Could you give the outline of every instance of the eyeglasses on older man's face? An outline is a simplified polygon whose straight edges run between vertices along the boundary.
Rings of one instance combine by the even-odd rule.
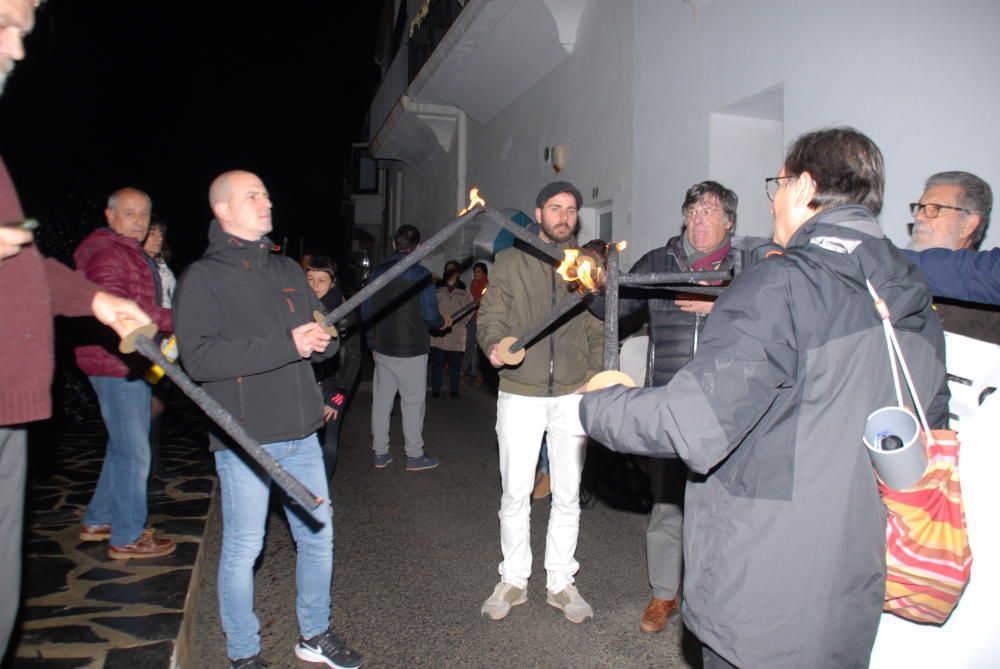
[[[942,209],[953,210],[963,212],[966,214],[972,214],[970,210],[964,208],[934,203],[910,203],[909,208],[911,215],[915,217],[922,211],[925,217],[929,219],[934,219],[938,217]]]

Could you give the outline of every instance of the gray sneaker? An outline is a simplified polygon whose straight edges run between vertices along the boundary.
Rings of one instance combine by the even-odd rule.
[[[423,455],[415,458],[413,457],[407,457],[407,471],[418,471],[436,468],[439,464],[438,459],[425,455]]]
[[[569,585],[560,592],[554,593],[548,590],[547,597],[547,603],[552,606],[563,611],[566,618],[572,622],[577,623],[581,623],[589,619],[593,618],[593,611],[591,607],[582,597],[574,585]]]
[[[486,600],[481,608],[481,615],[485,615],[494,620],[501,620],[508,615],[512,606],[522,604],[527,601],[526,588],[518,588],[502,581],[496,585],[490,597]]]
[[[387,452],[383,454],[376,453],[374,456],[374,468],[386,468],[393,460],[391,454]]]

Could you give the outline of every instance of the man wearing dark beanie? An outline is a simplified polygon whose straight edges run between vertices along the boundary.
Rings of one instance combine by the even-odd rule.
[[[579,489],[586,437],[579,419],[578,407],[581,396],[574,391],[601,369],[603,360],[603,326],[597,318],[583,310],[527,347],[522,364],[506,368],[497,350],[501,338],[518,335],[542,320],[558,303],[571,298],[574,286],[557,275],[553,260],[529,247],[514,246],[497,254],[490,278],[490,287],[483,297],[478,314],[478,342],[494,367],[501,368],[496,422],[503,489],[499,514],[503,560],[498,567],[501,579],[480,611],[495,621],[507,616],[512,606],[527,602],[527,584],[531,571],[530,528],[530,497],[543,434],[547,436],[550,464],[552,503],[546,541],[547,603],[563,611],[567,619],[578,624],[593,617],[593,611],[574,585],[574,576],[580,566],[574,557],[579,529]],[[583,201],[579,191],[569,182],[552,182],[541,189],[536,200],[535,215],[539,238],[560,248],[573,246],[578,211]]]

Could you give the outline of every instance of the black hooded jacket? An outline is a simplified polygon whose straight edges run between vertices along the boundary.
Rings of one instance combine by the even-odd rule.
[[[728,661],[746,669],[858,668],[867,666],[884,598],[886,513],[862,438],[866,417],[876,409],[896,404],[883,329],[865,285],[866,277],[889,306],[900,344],[932,426],[944,425],[947,415],[943,333],[927,288],[915,267],[887,240],[869,211],[857,205],[824,210],[798,228],[782,254],[748,267],[716,301],[693,359],[665,387],[638,389],[614,388],[585,395],[581,403],[581,421],[591,436],[615,450],[681,458],[696,475],[686,484],[684,528],[684,621],[696,636]]]
[[[226,234],[215,220],[209,229],[209,245],[203,257],[186,269],[177,286],[174,317],[181,362],[187,373],[244,426],[251,436],[261,443],[302,439],[322,426],[322,398],[310,363],[321,361],[334,354],[335,346],[306,360],[299,355],[290,330],[311,321],[320,304],[299,265],[289,258],[271,253],[271,240],[245,241]],[[212,451],[227,447],[228,440],[217,427],[211,433]]]

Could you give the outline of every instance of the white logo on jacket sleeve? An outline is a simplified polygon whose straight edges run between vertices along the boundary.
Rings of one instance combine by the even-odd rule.
[[[816,237],[810,240],[810,243],[821,247],[826,250],[842,254],[851,254],[862,242],[859,240],[830,237]]]

